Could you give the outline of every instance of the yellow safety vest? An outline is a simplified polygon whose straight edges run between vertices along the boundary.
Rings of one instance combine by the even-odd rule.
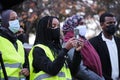
[[[2,56],[4,63],[8,78],[8,80],[19,80],[19,73],[25,60],[24,61],[25,57],[24,54],[25,56],[24,49],[22,43],[18,40],[17,39],[18,50],[17,52],[14,46],[9,40],[5,38],[0,36],[0,50],[2,54]],[[4,80],[4,76],[2,71],[1,64],[0,66],[0,80]]]
[[[37,44],[39,45],[34,46],[31,50],[29,54],[29,58],[30,70],[30,80],[72,80],[71,75],[69,68],[68,68],[64,65],[60,71],[56,76],[52,76],[48,74],[43,71],[39,71],[38,73],[34,73],[34,69],[32,65],[33,61],[33,55],[32,57],[33,50],[35,47],[39,47],[43,49],[44,50],[46,54],[52,62],[53,61],[54,61],[55,58],[54,57],[52,54],[51,50],[46,46],[41,44]]]

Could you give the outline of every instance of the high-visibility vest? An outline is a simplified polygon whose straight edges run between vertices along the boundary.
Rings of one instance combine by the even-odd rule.
[[[7,39],[1,36],[0,37],[0,52],[1,50],[3,60],[7,74],[8,78],[8,80],[19,80],[19,73],[21,70],[23,64],[25,60],[25,55],[24,57],[25,54],[23,46],[21,42],[22,41],[17,40],[18,50],[17,52],[13,44]],[[0,66],[0,80],[4,80],[4,76],[2,71],[1,64]]]
[[[60,71],[56,76],[52,76],[48,74],[43,71],[42,70],[37,73],[34,72],[34,69],[32,65],[33,61],[33,55],[32,57],[33,50],[35,47],[39,47],[43,49],[45,52],[48,58],[52,61],[54,61],[55,58],[54,57],[52,54],[51,50],[46,46],[41,44],[37,44],[39,45],[34,46],[31,50],[29,54],[29,58],[30,70],[30,80],[72,80],[71,75],[69,68],[64,65]]]

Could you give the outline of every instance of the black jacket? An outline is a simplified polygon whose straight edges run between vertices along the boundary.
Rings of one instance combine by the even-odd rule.
[[[65,67],[69,66],[70,69],[73,76],[77,73],[81,59],[80,54],[79,52],[75,52],[74,58],[72,62],[67,58],[63,57],[66,55],[67,57],[67,51],[69,51],[63,48],[64,49],[60,50],[58,54],[56,54],[57,56],[53,62],[51,61],[50,60],[46,55],[44,50],[38,47],[35,47],[33,51],[33,66],[36,73],[42,70],[43,71],[49,74],[54,76],[55,75],[60,71],[64,64],[66,59],[67,59],[68,63],[69,64]],[[55,56],[53,53],[54,57],[55,57]]]

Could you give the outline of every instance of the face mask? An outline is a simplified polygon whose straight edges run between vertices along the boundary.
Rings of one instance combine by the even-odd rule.
[[[116,31],[116,26],[114,25],[111,25],[107,26],[107,28],[105,30],[108,34],[113,35],[114,35],[114,34]]]
[[[19,21],[17,20],[12,20],[14,21],[9,21],[9,27],[8,27],[10,30],[11,31],[14,33],[18,32],[20,28]]]
[[[60,38],[60,28],[55,28],[57,29],[52,29],[52,38],[54,41],[58,41]]]
[[[85,37],[85,35],[87,31],[86,25],[80,25],[75,28],[79,29],[79,33],[80,35]]]

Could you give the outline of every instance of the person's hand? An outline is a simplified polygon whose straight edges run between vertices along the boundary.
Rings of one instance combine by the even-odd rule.
[[[68,51],[69,50],[72,48],[73,48],[73,43],[75,39],[76,38],[70,38],[66,43],[65,47]]]
[[[84,45],[84,40],[82,39],[77,39],[73,38],[71,42],[72,46],[77,50],[75,51],[80,51]]]
[[[81,39],[78,40],[73,44],[76,50],[76,51],[80,51],[83,47],[84,45],[84,41]]]
[[[20,72],[20,74],[22,74],[26,76],[30,75],[29,74],[29,72],[28,68],[23,68]]]
[[[75,39],[75,37],[71,38],[67,41],[67,42],[65,46],[66,49],[69,50],[72,48],[75,48],[77,50],[75,51],[80,51],[81,49],[84,45],[84,41],[81,39]]]

